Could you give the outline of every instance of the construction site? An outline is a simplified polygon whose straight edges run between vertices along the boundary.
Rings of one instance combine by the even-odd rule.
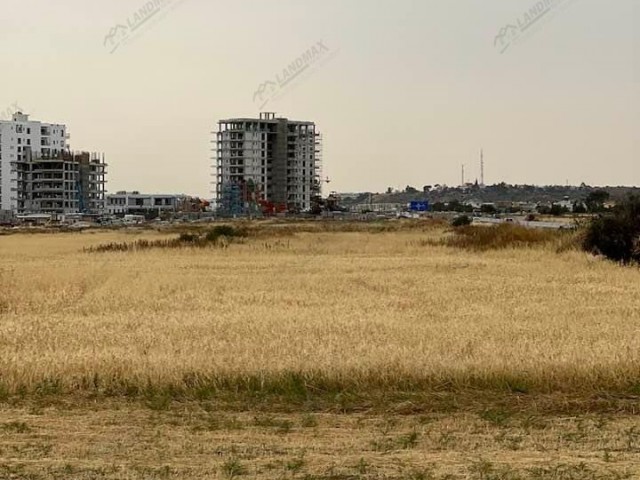
[[[53,154],[44,154],[33,152],[30,148],[26,148],[23,158],[12,162],[16,175],[14,192],[17,203],[17,214],[33,212],[50,214],[85,213],[99,214],[103,212],[105,207],[105,184],[106,164],[103,157],[96,153],[63,151]]]
[[[313,122],[290,120],[286,118],[276,118],[275,113],[261,113],[259,118],[240,118],[221,120],[214,134],[213,156],[215,173],[214,196],[219,214],[229,216],[257,216],[282,213],[296,213],[309,211],[315,198],[321,195],[322,163],[322,137]]]
[[[28,216],[55,219],[59,216],[71,214],[99,215],[105,210],[106,165],[103,154],[71,151],[68,143],[69,135],[65,125],[31,120],[28,115],[21,112],[15,112],[10,120],[0,120],[0,222],[11,224],[17,218]]]

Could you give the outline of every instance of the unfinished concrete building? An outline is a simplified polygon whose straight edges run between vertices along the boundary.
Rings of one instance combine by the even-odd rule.
[[[102,214],[105,209],[105,183],[106,165],[103,158],[97,153],[61,151],[54,153],[35,153],[29,148],[25,148],[23,158],[12,162],[16,177],[13,190],[17,213],[31,213],[62,214],[75,213]]]
[[[27,114],[16,112],[10,120],[0,120],[0,212],[9,215],[31,213],[54,214],[79,213],[102,213],[105,207],[104,202],[106,165],[100,155],[86,152],[75,153],[70,151],[68,144],[69,136],[65,125],[47,123],[31,120]]]
[[[321,137],[312,121],[294,121],[284,118],[276,118],[275,113],[261,113],[259,118],[239,118],[220,120],[215,135],[215,197],[218,210],[223,213],[236,215],[259,213],[295,212],[310,209],[313,197],[320,194],[321,176]]]

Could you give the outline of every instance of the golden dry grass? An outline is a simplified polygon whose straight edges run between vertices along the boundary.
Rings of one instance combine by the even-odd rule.
[[[638,478],[640,368],[640,272],[558,246],[553,238],[534,246],[477,252],[437,245],[446,227],[436,224],[281,224],[272,222],[246,226],[252,235],[224,248],[193,248],[100,253],[83,252],[83,248],[107,243],[170,238],[176,232],[124,231],[0,236],[0,479],[141,479],[258,478],[324,480],[370,479],[459,480],[606,480]]]
[[[431,392],[496,391],[536,394],[592,395],[601,393],[635,395],[640,388],[640,271],[622,268],[575,251],[556,254],[552,247],[510,249],[480,253],[424,245],[426,239],[440,236],[440,228],[374,233],[368,231],[264,234],[226,249],[190,249],[120,253],[82,253],[83,247],[116,241],[167,237],[153,232],[122,232],[0,236],[0,365],[2,390],[9,395],[76,393],[135,395],[145,393],[204,397],[229,392],[309,396],[346,393],[375,397],[395,392]]]

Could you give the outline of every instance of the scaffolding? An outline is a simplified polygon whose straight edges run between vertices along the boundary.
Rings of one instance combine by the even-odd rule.
[[[319,197],[323,196],[322,195],[322,185],[324,181],[323,162],[323,134],[319,133],[315,133],[314,150],[314,190],[313,194]]]
[[[35,154],[27,147],[22,158],[12,162],[12,170],[16,175],[12,189],[13,197],[17,202],[17,213],[50,213],[55,214],[78,213],[99,214],[104,212],[105,206],[106,163],[103,156],[95,153],[64,151],[50,155]]]
[[[318,153],[321,161],[322,141],[313,122],[291,121],[285,118],[276,118],[275,114],[260,114],[260,119],[240,118],[219,121],[217,130],[213,131],[212,166],[215,170],[212,191],[218,211],[224,215],[254,215],[301,211],[310,208],[313,199],[321,194],[322,169],[318,167]]]
[[[259,188],[251,179],[250,181],[222,185],[220,200],[218,210],[221,215],[228,216],[247,216],[256,217],[262,215],[262,207],[263,199]]]

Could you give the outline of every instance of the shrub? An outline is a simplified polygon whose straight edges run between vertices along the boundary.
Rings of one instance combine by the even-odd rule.
[[[190,233],[181,233],[178,238],[179,243],[197,243],[200,237],[196,234]]]
[[[231,226],[227,225],[220,225],[215,227],[205,234],[204,238],[206,242],[217,242],[219,238],[223,237],[228,238],[238,237],[242,237],[247,236],[245,232]]]
[[[554,203],[551,207],[549,213],[550,214],[554,216],[560,216],[569,213],[569,209],[566,207]]]
[[[455,247],[474,250],[486,250],[535,245],[536,244],[543,244],[558,240],[565,233],[553,230],[532,229],[517,225],[507,224],[501,224],[496,226],[477,226],[469,225],[460,227],[455,229],[455,235],[444,238],[441,243],[447,246]]]
[[[615,209],[613,214],[609,214],[593,219],[587,230],[583,244],[583,249],[597,255],[603,255],[609,259],[626,264],[640,262],[640,197],[631,197]]]
[[[118,243],[114,242],[93,247],[85,248],[85,251],[93,253],[98,252],[124,252],[154,249],[171,249],[189,247],[194,247],[203,248],[213,246],[227,248],[229,241],[219,241],[223,239],[229,240],[238,237],[247,237],[247,232],[227,225],[220,225],[203,234],[198,232],[181,232],[177,238],[157,240],[150,240],[140,239],[133,242],[126,242]]]
[[[241,463],[238,459],[234,458],[229,458],[222,466],[222,471],[226,478],[232,479],[238,476],[246,475],[247,470]]]
[[[482,213],[491,214],[495,214],[498,212],[497,211],[496,207],[492,204],[485,204],[481,205],[481,211]]]
[[[470,225],[472,223],[472,219],[468,216],[466,215],[462,215],[457,217],[451,223],[453,227],[461,227]]]
[[[605,210],[604,206],[606,201],[610,198],[610,194],[604,190],[597,190],[590,193],[585,200],[586,209],[592,213],[596,213],[601,212]]]

